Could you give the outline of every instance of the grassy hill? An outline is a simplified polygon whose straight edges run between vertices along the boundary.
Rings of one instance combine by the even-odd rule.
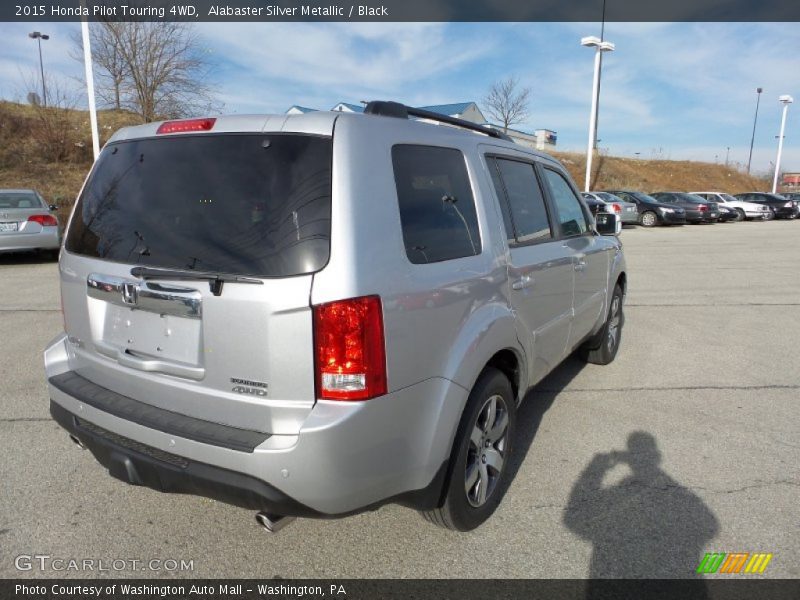
[[[593,160],[592,189],[633,189],[647,192],[664,191],[722,191],[733,194],[748,191],[770,191],[771,183],[768,179],[750,176],[732,166],[694,161],[662,160],[647,160],[600,155]],[[555,152],[553,154],[567,167],[576,182],[582,187],[585,177],[586,160],[585,155]]]
[[[91,142],[88,112],[58,108],[45,108],[0,101],[0,188],[34,188],[40,191],[49,202],[59,205],[64,213],[68,212],[91,165]],[[768,192],[770,181],[750,176],[726,165],[690,161],[644,160],[600,155],[593,161],[593,189],[625,188],[647,191],[668,190],[672,191],[717,190],[733,193],[757,190]],[[119,128],[141,122],[137,115],[123,111],[101,111],[97,114],[102,144]],[[585,155],[555,152],[555,156],[565,164],[579,185],[584,181]]]

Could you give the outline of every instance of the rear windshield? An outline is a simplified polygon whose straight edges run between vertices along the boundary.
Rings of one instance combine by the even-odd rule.
[[[115,144],[104,150],[78,202],[65,245],[69,252],[128,264],[267,277],[282,277],[318,272],[329,261],[330,241],[332,139],[305,135],[271,134],[187,136],[143,139]]]
[[[19,209],[34,208],[39,209],[44,207],[44,204],[36,194],[32,192],[12,192],[0,191],[0,209]]]

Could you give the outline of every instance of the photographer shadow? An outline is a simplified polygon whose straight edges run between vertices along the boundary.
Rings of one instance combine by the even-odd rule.
[[[627,450],[595,454],[574,485],[562,520],[571,531],[593,544],[589,578],[691,578],[686,583],[693,598],[707,597],[705,582],[697,577],[696,570],[707,544],[717,533],[719,525],[713,513],[697,495],[671,478],[661,467],[661,455],[654,437],[647,432],[635,431],[627,439]],[[630,471],[612,485],[604,485],[604,479],[619,465],[627,466]],[[587,598],[605,597],[603,584],[588,581]]]

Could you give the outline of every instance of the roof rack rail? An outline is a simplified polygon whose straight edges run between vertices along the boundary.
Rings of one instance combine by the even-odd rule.
[[[364,110],[364,114],[393,117],[406,119],[410,116],[431,120],[452,125],[487,135],[495,138],[513,142],[513,140],[505,133],[462,119],[418,108],[411,107],[392,101],[370,101],[366,106]]]

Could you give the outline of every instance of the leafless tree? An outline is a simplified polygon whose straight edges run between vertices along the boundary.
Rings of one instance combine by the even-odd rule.
[[[91,33],[93,59],[100,72],[103,89],[101,96],[109,105],[138,113],[144,122],[215,111],[221,108],[209,83],[210,66],[200,39],[187,22],[99,22],[92,24]],[[79,40],[76,45],[82,51]]]
[[[67,82],[46,74],[45,79],[48,103],[46,107],[39,103],[32,103],[33,117],[28,130],[28,134],[35,149],[35,158],[49,162],[62,162],[74,157],[81,142],[80,129],[80,121],[75,110],[78,103],[78,94]],[[22,74],[22,90],[35,90],[42,84],[38,71],[32,71],[30,75]]]
[[[95,88],[98,95],[104,104],[118,110],[123,109],[123,98],[125,94],[126,79],[129,71],[127,63],[123,56],[117,41],[118,37],[117,31],[124,23],[105,22],[95,24],[90,27],[90,42],[96,74],[95,81]],[[71,53],[72,57],[83,63],[83,52],[82,39],[79,32],[75,32],[72,37],[75,47]]]
[[[509,126],[525,121],[529,115],[529,108],[531,89],[526,87],[520,87],[518,78],[513,75],[507,78],[493,83],[484,99],[483,103],[490,117],[503,126],[503,131],[507,132]]]

